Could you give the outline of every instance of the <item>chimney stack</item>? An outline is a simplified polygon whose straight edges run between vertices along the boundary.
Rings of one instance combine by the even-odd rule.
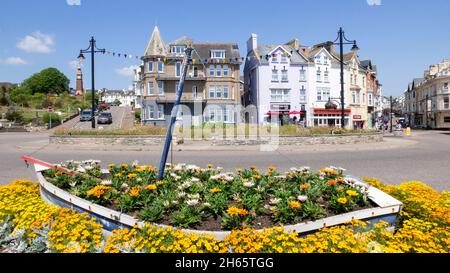
[[[251,36],[247,42],[247,48],[248,52],[252,52],[250,51],[257,49],[258,45],[257,40],[257,34],[252,33]]]

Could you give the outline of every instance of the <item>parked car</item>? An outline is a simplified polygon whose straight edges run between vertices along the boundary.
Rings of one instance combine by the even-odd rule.
[[[101,114],[100,112],[97,122],[99,124],[111,124],[113,123],[112,114],[108,112],[102,112]]]
[[[110,109],[110,105],[106,103],[101,103],[99,106],[99,111],[105,111]]]
[[[90,109],[85,109],[87,110],[83,110],[80,115],[80,122],[88,121],[92,121],[92,110]]]

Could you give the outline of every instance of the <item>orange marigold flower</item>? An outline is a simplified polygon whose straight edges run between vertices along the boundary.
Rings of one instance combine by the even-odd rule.
[[[330,186],[333,186],[337,184],[337,181],[335,180],[330,180],[326,183]]]
[[[304,184],[300,186],[300,189],[303,190],[307,190],[311,187],[310,186],[309,184]]]
[[[244,209],[240,209],[236,207],[231,207],[227,210],[227,214],[229,214],[231,216],[235,216],[239,215],[240,216],[244,216],[248,215],[248,211]]]
[[[130,196],[133,197],[137,197],[140,193],[142,188],[139,186],[134,188],[130,191]]]
[[[276,170],[277,169],[273,166],[269,166],[268,169],[271,173],[272,172]]]

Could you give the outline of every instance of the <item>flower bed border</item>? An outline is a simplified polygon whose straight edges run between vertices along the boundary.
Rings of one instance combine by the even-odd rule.
[[[289,233],[295,232],[304,235],[313,233],[322,228],[339,225],[354,220],[361,220],[368,221],[373,224],[383,221],[387,222],[391,226],[395,225],[400,212],[402,208],[402,203],[396,199],[376,188],[371,186],[354,177],[348,176],[358,181],[355,183],[365,185],[369,187],[369,199],[379,207],[356,211],[313,221],[305,222],[294,225],[285,226],[284,230]],[[120,228],[131,228],[135,226],[143,227],[144,223],[130,216],[93,203],[73,195],[57,187],[46,180],[41,172],[49,168],[48,167],[34,164],[40,186],[41,197],[47,202],[81,212],[85,212],[94,217],[103,225],[104,230],[109,231]],[[206,231],[186,229],[180,229],[185,232],[199,234],[211,234],[218,240],[224,240],[226,236],[230,234],[230,231]],[[166,228],[169,226],[158,224],[154,224],[154,226]]]

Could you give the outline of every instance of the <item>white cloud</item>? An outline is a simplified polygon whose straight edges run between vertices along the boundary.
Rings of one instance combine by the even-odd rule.
[[[381,4],[381,0],[366,0],[368,5],[373,6],[380,6]]]
[[[23,38],[17,45],[17,47],[27,52],[32,53],[49,53],[53,51],[54,42],[53,38],[49,35],[42,33],[39,31],[37,31]]]
[[[116,69],[116,73],[122,76],[129,77],[135,76],[134,75],[134,70],[139,68],[137,67],[139,66],[128,66],[130,67],[125,67],[120,69]]]
[[[27,64],[27,62],[21,58],[19,57],[10,57],[1,62],[8,65],[23,65]]]
[[[66,3],[71,6],[80,6],[81,4],[81,0],[66,0]]]

